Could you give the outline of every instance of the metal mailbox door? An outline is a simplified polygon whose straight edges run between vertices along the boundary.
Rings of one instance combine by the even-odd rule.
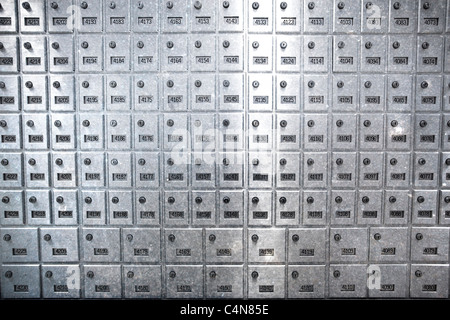
[[[199,226],[208,226],[215,225],[216,221],[216,191],[192,191],[191,196],[191,205],[192,221],[192,225]]]
[[[303,118],[303,129],[304,133],[303,138],[303,145],[304,149],[309,150],[326,150],[328,143],[328,115],[324,114],[305,114]]]
[[[410,297],[415,298],[448,298],[449,292],[447,284],[449,276],[448,274],[449,268],[448,264],[442,265],[435,265],[413,264],[412,263],[410,277],[411,281],[410,286]]]
[[[159,0],[146,0],[145,2],[138,0],[132,0],[131,3],[131,29],[135,32],[143,32],[148,33],[159,32],[159,9],[158,11],[159,4]],[[144,37],[150,37],[147,33]]]
[[[387,40],[385,36],[377,35],[371,35],[369,36],[362,36],[361,41],[361,64],[360,68],[362,72],[367,72],[384,73],[387,65],[386,60],[386,53],[385,49]]]
[[[122,228],[122,242],[123,262],[137,262],[156,263],[160,263],[161,259],[160,247],[161,229],[137,228]]]
[[[415,150],[437,150],[439,146],[440,138],[440,128],[441,120],[440,115],[432,115],[416,114],[414,127],[415,139]]]
[[[240,152],[231,152],[225,153],[221,152],[218,156],[219,166],[219,186],[225,188],[242,188],[244,185],[244,154]]]
[[[370,228],[369,237],[369,260],[379,263],[392,263],[407,262],[409,258],[408,235],[408,228],[393,228],[376,227]]]
[[[303,186],[306,188],[325,188],[328,182],[328,157],[327,153],[323,152],[324,153],[305,153],[303,157]]]
[[[411,181],[411,153],[402,153],[386,152],[386,163],[385,167],[386,171],[386,187],[409,188]]]
[[[52,154],[52,159],[54,164],[52,169],[52,185],[57,188],[73,188],[78,185],[77,168],[76,153],[72,152],[59,152]]]
[[[242,35],[220,35],[218,39],[218,48],[219,46],[218,55],[219,53],[218,59],[219,71],[232,71],[236,72],[244,70],[244,40]]]
[[[357,224],[362,225],[376,225],[381,224],[382,214],[382,190],[376,191],[360,191],[358,194],[359,198],[358,205]]]
[[[345,297],[350,298],[363,298],[367,296],[367,265],[331,265],[329,271],[329,297],[341,298]]]
[[[355,218],[355,194],[353,191],[349,191],[333,190],[331,193],[331,213],[330,211],[332,225],[353,225]]]
[[[2,114],[0,117],[0,135],[1,139],[0,141],[0,145],[3,150],[20,149],[22,144],[22,139],[20,134],[21,128],[21,122],[20,115],[14,115]]]
[[[107,155],[108,181],[108,186],[111,188],[130,188],[132,184],[131,167],[131,155],[128,153],[117,153],[109,152]]]
[[[435,169],[439,167],[439,154],[435,152],[431,153],[431,152],[426,153],[424,152],[415,152],[414,155],[413,170],[414,168],[414,186],[419,187],[437,187],[437,182],[439,178]]]
[[[369,33],[384,33],[388,31],[388,27],[387,27],[389,15],[389,6],[388,1],[384,0],[377,0],[375,1],[366,1],[361,4],[362,8],[361,25],[361,31]]]
[[[240,74],[220,74],[218,77],[218,104],[220,110],[244,110],[244,75]]]
[[[137,114],[136,112],[133,116],[134,128],[134,147],[137,151],[139,149],[148,151],[153,150],[159,150],[159,134],[158,130],[159,126],[159,115]]]
[[[295,188],[299,188],[300,184],[301,170],[300,172],[301,154],[299,153],[280,153],[282,152],[276,154],[276,160],[275,164],[276,166],[275,170],[276,178],[276,184],[277,188],[287,188],[291,189]]]
[[[248,146],[249,150],[256,150],[262,153],[269,151],[272,149],[274,128],[272,115],[257,113],[249,113],[248,116]]]
[[[58,0],[54,1],[47,5],[46,17],[47,25],[47,29],[49,33],[72,33],[74,26],[74,19],[72,15],[72,10],[74,10],[73,0]]]
[[[310,228],[305,229],[290,229],[288,233],[288,263],[295,263],[304,264],[313,263],[325,263],[326,257],[327,229]]]
[[[122,276],[124,280],[124,294],[126,298],[160,298],[162,293],[161,291],[162,287],[161,282],[161,266],[152,266],[128,265],[123,267],[123,272]]]
[[[255,226],[262,225],[269,226],[273,224],[273,195],[272,191],[248,191],[248,225]]]
[[[215,126],[216,124],[216,114],[191,114],[190,120],[191,122],[190,127],[192,132],[191,141],[192,150],[196,152],[200,152],[204,151],[205,153],[212,152],[216,150],[216,134],[217,134]]]
[[[185,153],[181,153],[177,154],[174,151],[173,153],[165,152],[164,155],[164,164],[163,162],[164,170],[164,186],[167,188],[186,188],[188,184],[189,178],[188,174],[189,160],[189,154]]]
[[[178,32],[182,33],[187,31],[187,27],[188,23],[187,18],[188,10],[186,10],[187,6],[187,0],[175,0],[165,4],[161,3],[163,8],[160,7],[160,11],[162,24],[162,31],[165,33]]]
[[[243,31],[244,21],[244,13],[243,2],[239,0],[232,0],[225,2],[219,0],[217,1],[218,13],[218,21],[219,25],[218,28],[219,32],[239,32]]]
[[[384,224],[389,225],[397,225],[401,224],[403,225],[407,224],[408,220],[409,211],[410,205],[410,195],[408,191],[392,191],[386,190],[384,198],[385,198],[384,203],[385,203],[384,210]]]
[[[328,215],[327,211],[328,203],[328,196],[327,191],[304,191],[302,196],[303,200],[303,225],[326,225],[328,220]]]
[[[275,195],[275,203],[276,211],[275,224],[278,226],[286,225],[291,226],[300,224],[300,210],[301,212],[300,199],[301,195],[300,195],[299,191],[277,191]]]
[[[327,111],[330,105],[331,97],[329,93],[330,92],[329,83],[330,81],[328,75],[305,75],[304,78],[303,92],[304,94],[304,101],[303,110],[306,112],[310,111],[311,112]]]
[[[0,82],[0,104],[2,111],[6,112],[11,111],[19,111],[20,109],[19,83],[19,76],[2,76],[2,80]]]
[[[390,0],[389,28],[389,33],[411,33],[415,31],[417,27],[417,16],[416,14],[417,10],[418,0]]]
[[[303,67],[305,72],[323,73],[328,71],[328,67],[331,59],[330,52],[332,38],[329,36],[323,36],[305,35],[303,41]]]
[[[76,103],[80,111],[102,111],[104,104],[103,81],[103,76],[99,75],[79,75],[77,78],[78,88],[77,92],[78,94]]]
[[[216,89],[215,87],[216,79],[214,74],[204,74],[196,76],[191,83],[190,88],[190,108],[194,111],[200,111],[207,110],[212,111],[216,109],[216,94],[215,96]]]
[[[165,258],[167,263],[201,263],[203,260],[203,240],[202,229],[171,229],[167,228],[165,231],[165,241],[166,254]]]
[[[380,280],[379,287],[374,286],[369,288],[369,297],[374,298],[404,298],[408,297],[408,283],[409,279],[408,272],[408,266],[405,264],[393,265],[385,264],[377,265],[369,265],[368,270],[372,270],[372,274],[369,273],[369,281],[371,280],[370,277],[374,277],[376,280],[376,275],[380,275]]]
[[[81,238],[82,252],[82,260],[89,262],[120,262],[120,230],[117,228],[83,228],[80,234]]]
[[[199,299],[203,298],[204,284],[204,273],[203,266],[190,266],[166,265],[166,277],[165,275],[166,282],[165,288],[166,294],[166,298],[171,299]]]
[[[241,191],[219,191],[219,226],[243,226],[244,222],[244,217],[245,213],[244,208],[244,193],[241,189]]]
[[[214,72],[216,69],[216,37],[209,35],[199,35],[195,34],[190,38],[189,47],[190,56],[189,62],[191,71],[207,71]]]
[[[1,290],[2,288],[1,298],[16,298],[31,298],[35,299],[40,298],[40,269],[39,265],[2,265],[1,272]]]
[[[328,33],[331,23],[331,19],[330,0],[317,0],[315,1],[304,1],[304,32],[306,33],[310,32],[319,33]]]
[[[42,265],[41,269],[42,289],[42,295],[44,299],[54,298],[59,299],[63,298],[72,299],[79,299],[81,296],[81,292],[80,265]]]
[[[444,38],[441,36],[435,36],[427,35],[425,36],[419,36],[417,40],[417,71],[420,72],[435,73],[442,72],[443,62],[441,57],[445,57],[443,50],[444,50]]]
[[[119,149],[121,150],[126,149],[130,149],[131,145],[131,115],[115,114],[106,115],[107,135],[106,133],[107,141],[107,148],[110,150],[115,150]]]
[[[107,75],[106,78],[106,109],[113,111],[126,111],[131,108],[130,77],[125,77],[118,75]]]
[[[105,49],[105,67],[106,71],[113,72],[126,72],[130,70],[130,37],[126,35],[118,34],[112,35],[106,35],[104,39],[105,43],[104,45]],[[110,18],[113,20],[118,18]]]
[[[81,9],[77,12],[81,15],[78,27],[80,32],[102,32],[103,28],[103,14],[102,3],[95,0],[78,0],[79,5]]]
[[[178,111],[184,111],[188,110],[188,83],[186,75],[181,74],[177,76],[176,80],[172,75],[165,75],[163,81],[164,84],[163,89],[163,99],[164,103],[163,106],[165,111],[171,111],[169,112]]]
[[[175,226],[178,225],[183,226],[187,226],[191,220],[189,214],[189,196],[187,192],[183,191],[166,191],[164,194],[164,221],[166,225],[171,225]]]
[[[383,75],[379,75],[372,74],[368,75],[361,75],[360,78],[360,110],[363,112],[380,112],[384,111],[386,103],[385,82],[386,77]]]
[[[244,277],[244,270],[243,266],[229,266],[207,265],[205,271],[206,280],[205,282],[206,290],[205,288],[206,298],[227,298],[242,299],[244,296],[244,289],[243,291],[244,284],[242,280]]]
[[[288,75],[283,74],[276,77],[275,87],[276,95],[276,101],[275,106],[277,111],[299,111],[302,101],[302,97],[300,93],[301,88],[300,87],[301,78],[297,75]]]
[[[74,86],[74,77],[70,76],[51,75],[49,79],[50,95],[49,104],[50,110],[55,111],[75,111],[75,102],[74,95],[75,97]]]
[[[250,299],[263,298],[277,298],[281,299],[285,297],[285,266],[273,266],[249,265],[248,268],[248,296]]]
[[[440,262],[444,263],[448,262],[449,256],[449,228],[413,227],[411,231],[411,260],[419,262]]]
[[[48,40],[49,62],[49,68],[50,72],[66,72],[70,73],[74,71],[74,48],[73,39],[72,35],[51,35]]]
[[[399,74],[397,75],[389,75],[387,79],[387,110],[390,112],[403,112],[412,110],[413,100],[412,93],[413,83],[413,79],[411,75],[405,75]]]
[[[82,205],[82,215],[83,225],[106,225],[106,191],[82,191],[81,197]]]
[[[359,44],[360,40],[359,36],[351,35],[346,36],[342,35],[333,36],[333,55],[334,59],[333,64],[333,72],[356,72],[357,70],[360,55],[359,50]]]
[[[98,41],[98,36],[89,34],[78,35],[78,43],[76,47],[78,51],[78,72],[90,72],[95,73],[103,71],[103,41]],[[81,19],[89,19],[84,17]],[[88,18],[92,20],[92,17]]]
[[[216,187],[216,164],[215,153],[206,151],[206,152],[192,152],[191,177],[191,185],[195,188],[206,188],[210,189]]]
[[[40,153],[26,153],[24,161],[25,167],[25,183],[27,187],[32,188],[36,188],[49,187],[49,154],[45,152]]]
[[[52,146],[53,150],[67,150],[76,148],[75,127],[75,119],[74,115],[70,114],[52,114],[52,118],[51,120],[53,124],[52,127]]]
[[[405,114],[387,114],[386,121],[386,127],[387,139],[386,146],[388,150],[409,150],[411,145],[412,134],[411,130],[411,115]]]
[[[120,298],[122,294],[121,277],[121,266],[119,265],[110,266],[96,265],[84,265],[83,269],[84,273],[84,297],[90,299],[100,298],[109,299]]]
[[[160,224],[160,196],[159,191],[136,191],[134,199],[135,201],[135,206],[136,224],[140,226],[149,225],[154,225],[156,226]]]
[[[80,152],[81,176],[81,185],[84,187],[100,187],[105,186],[105,154],[102,152],[92,153]]]
[[[191,11],[190,15],[191,17],[190,32],[210,32],[214,33],[216,29],[216,6],[214,1],[210,2],[206,1],[202,2],[196,2],[196,0],[191,0]]]
[[[288,298],[294,298],[292,299],[303,298],[325,298],[326,282],[326,266],[322,265],[304,265],[299,266],[288,266]]]
[[[338,0],[334,0],[334,24],[333,31],[336,33],[357,33],[361,28],[361,2],[347,2],[345,3]]]
[[[381,152],[374,153],[360,152],[359,155],[359,177],[358,181],[360,187],[368,187],[376,189],[382,189],[383,185],[383,174],[384,154]]]
[[[165,35],[160,37],[160,56],[161,70],[166,72],[181,71],[188,71],[188,40],[186,36],[181,34],[173,34],[171,35]]]
[[[147,34],[143,35],[137,34],[133,34],[132,43],[132,55],[133,53],[132,62],[132,67],[135,72],[147,71],[148,72],[155,72],[159,70],[159,55],[158,48],[155,44],[159,44],[159,37],[156,35]],[[146,20],[151,19],[151,17],[141,17],[142,21]]]
[[[159,160],[159,154],[155,153],[148,153],[140,152],[134,154],[134,184],[136,188],[144,188],[155,189],[160,186],[160,174],[159,167],[160,169]]]
[[[438,190],[414,190],[412,198],[413,203],[412,218],[412,223],[416,225],[437,225],[438,213],[437,209],[438,199]]]
[[[390,35],[388,38],[388,72],[412,72],[415,67],[415,51],[414,40],[413,36],[401,35]]]
[[[301,31],[302,27],[303,10],[302,3],[294,0],[289,0],[285,1],[279,0],[275,0],[275,27],[277,33],[298,33]]]
[[[43,73],[47,71],[47,51],[46,38],[39,36],[22,36],[20,40],[20,44],[21,68],[23,72],[30,73],[34,73],[36,72]]]
[[[367,244],[368,230],[367,228],[330,228],[330,261],[333,262],[345,263],[356,262],[366,262],[368,258],[368,252],[369,252]]]
[[[261,263],[284,262],[286,253],[285,246],[285,229],[253,229],[249,228],[247,231],[248,239],[248,263]]]
[[[244,259],[243,238],[243,229],[219,229],[211,228],[205,230],[206,259],[206,263],[232,263],[236,264],[243,263]]]
[[[158,87],[159,89],[158,81],[158,77],[155,75],[140,75],[134,77],[134,82],[132,86],[133,96],[133,102],[134,110],[139,111],[155,111],[159,109],[159,103],[158,105],[159,98]]]
[[[44,262],[79,262],[78,241],[78,228],[40,228],[40,244],[41,260]]]
[[[276,41],[276,70],[279,72],[300,72],[301,64],[301,42],[302,44],[301,37],[289,35],[284,36],[277,36]]]
[[[132,191],[108,191],[108,211],[107,222],[111,225],[129,225],[133,223],[133,210]]]
[[[129,0],[116,0],[109,3],[109,5],[105,4],[105,24],[106,32],[116,33],[125,32],[129,32],[130,22],[130,14],[129,12],[130,4]]]
[[[24,225],[24,217],[23,202],[24,204],[23,197],[23,191],[1,191],[0,196],[2,203],[0,211],[0,222],[3,226],[14,225]]]
[[[38,228],[1,228],[0,233],[2,244],[1,255],[3,263],[18,262],[39,262],[38,235]]]
[[[43,75],[39,75],[27,76],[23,75],[21,83],[22,107],[24,111],[47,111],[48,109],[47,81],[47,77]]]
[[[442,98],[442,77],[437,75],[432,76],[428,75],[417,75],[416,78],[416,111],[434,112],[438,112],[441,110]]]
[[[248,175],[248,184],[249,188],[271,188],[273,179],[273,158],[271,152],[249,152]]]
[[[355,75],[333,75],[333,98],[332,105],[333,111],[346,111],[348,112],[357,110],[358,98],[358,77]]]
[[[268,2],[253,2],[251,5],[249,1],[248,6],[248,12],[249,16],[248,21],[248,29],[249,33],[272,33],[273,17],[273,13],[272,2],[266,3]]]
[[[6,36],[2,35],[0,41],[3,47],[0,51],[0,64],[2,65],[2,69],[0,73],[12,72],[17,73],[19,64],[18,59],[19,59],[18,54],[19,50],[18,43],[18,37]],[[10,5],[10,3],[1,4],[5,10],[6,6]],[[0,17],[0,19],[5,19],[3,18]]]
[[[55,225],[76,225],[79,223],[78,216],[78,190],[53,190],[52,197],[52,219]]]
[[[332,129],[333,133],[331,142],[333,150],[356,150],[356,131],[357,127],[356,122],[357,120],[356,115],[338,114],[334,114],[332,122],[333,124]]]
[[[439,0],[431,2],[424,0],[420,0],[418,8],[419,14],[418,18],[419,22],[418,33],[440,33],[444,31],[445,26],[446,4],[446,0]]]
[[[273,76],[270,74],[250,74],[248,77],[248,86],[249,90],[248,105],[248,109],[251,111],[271,111],[273,108],[273,95],[274,97],[273,88]]]
[[[0,22],[2,26],[2,32],[17,32],[17,18],[16,14],[17,10],[16,2],[6,2],[2,3],[2,11],[0,14]]]
[[[332,170],[331,184],[334,189],[336,187],[341,188],[354,188],[356,184],[356,152],[334,152],[331,154]]]
[[[182,114],[166,113],[163,117],[164,142],[163,146],[165,150],[181,151],[185,151],[189,147],[188,122],[188,118],[187,114]]]

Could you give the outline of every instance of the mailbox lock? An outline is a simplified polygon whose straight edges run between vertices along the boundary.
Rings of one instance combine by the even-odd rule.
[[[341,239],[341,235],[339,234],[335,234],[334,237],[335,242],[336,241],[340,241]]]
[[[223,1],[223,6],[224,8],[228,8],[229,6],[229,2],[227,1]]]
[[[127,274],[127,278],[131,278],[130,279],[134,277],[134,273],[131,271],[130,270]]]
[[[417,233],[416,235],[416,239],[419,241],[423,239],[423,235],[421,233]]]
[[[175,235],[171,234],[168,236],[168,240],[171,242],[174,242],[175,240]]]
[[[223,126],[227,127],[228,125],[229,127],[230,121],[227,119],[226,119],[222,121]]]
[[[425,201],[424,197],[423,196],[419,196],[417,199],[417,202],[422,203]]]
[[[9,203],[10,200],[9,197],[5,196],[2,198],[2,203],[6,203],[5,204]]]
[[[283,81],[280,82],[280,87],[285,88],[287,86],[287,82],[283,80]]]
[[[430,3],[426,2],[423,4],[423,9],[426,10],[428,10],[430,7]]]
[[[92,203],[92,198],[88,197],[85,198],[85,203],[89,204]]]
[[[254,81],[253,80],[252,85],[254,88],[258,88],[259,86],[259,82],[258,81]]]
[[[226,196],[226,197],[223,198],[223,202],[227,204],[230,202],[230,198]]]
[[[116,7],[116,6],[115,2],[110,2],[109,6],[111,9],[115,9]]]
[[[398,49],[400,47],[400,43],[398,41],[394,41],[393,43],[393,47],[394,49]]]
[[[0,89],[4,89],[6,86],[4,82],[2,81],[0,81]],[[2,44],[0,41],[0,51],[2,48]]]
[[[32,120],[28,120],[26,124],[27,124],[28,127],[33,127],[34,126],[34,122]]]
[[[398,10],[400,7],[400,3],[398,2],[396,2],[393,4],[393,8],[396,10]]]
[[[89,86],[89,82],[87,81],[83,81],[82,84],[83,89],[84,88],[88,88]]]
[[[310,158],[307,160],[307,164],[310,166],[314,164],[314,160]]]
[[[115,88],[117,85],[116,81],[111,81],[109,84],[111,88]]]
[[[28,160],[28,164],[32,166],[34,166],[36,163],[35,159],[32,158]]]
[[[119,203],[119,198],[117,197],[113,197],[111,200],[113,204],[115,204]]]
[[[59,43],[57,42],[53,42],[52,44],[52,48],[56,50],[57,49],[59,49]]]
[[[33,47],[32,46],[30,42],[25,42],[24,44],[24,48],[29,50]]]
[[[57,127],[61,127],[61,125],[62,125],[60,120],[56,120],[55,122],[54,120],[54,125]]]
[[[25,86],[29,89],[31,89],[33,87],[33,83],[31,81],[27,81],[25,84]]]
[[[253,128],[254,127],[258,127],[259,125],[259,121],[257,120],[253,120],[252,123]]]
[[[254,271],[251,273],[251,277],[254,279],[258,278],[259,275],[258,272]]]
[[[279,165],[286,165],[287,164],[287,160],[285,158],[281,158],[283,159],[280,159],[279,163],[281,164]]]
[[[47,235],[43,235],[45,236],[43,237],[45,241],[50,241],[51,240],[51,236],[49,234],[45,234]]]
[[[85,49],[87,49],[89,46],[88,42],[84,41],[81,43],[81,47]]]
[[[345,5],[343,2],[339,2],[337,6],[339,7],[337,8],[341,10],[344,9]]]
[[[446,166],[447,165],[450,165],[450,158],[447,158],[445,161]]]
[[[315,3],[314,2],[310,2],[308,3],[308,7],[310,10],[314,9],[315,5]]]
[[[363,164],[365,165],[369,165],[371,162],[369,158],[365,158],[364,160],[363,158]]]
[[[281,122],[280,120],[280,126],[284,128],[285,127],[287,126],[287,121],[286,120],[282,120]]]
[[[313,81],[309,81],[308,83],[308,87],[311,88],[313,88],[315,86],[315,82]]]
[[[295,233],[292,237],[292,239],[294,242],[298,242],[299,240],[299,236],[296,234]]]
[[[285,204],[287,201],[288,200],[284,197],[280,197],[279,201],[281,204]]]
[[[396,120],[392,120],[391,122],[391,126],[394,127],[396,127],[398,125],[398,121]]]
[[[340,276],[340,271],[336,270],[333,272],[333,276],[336,278],[339,278]]]
[[[169,277],[173,279],[174,278],[176,277],[176,272],[174,271],[170,271],[169,276]]]
[[[345,43],[343,41],[339,41],[338,43],[338,47],[339,49],[343,49],[345,47]]]
[[[315,124],[316,123],[312,120],[309,120],[307,123],[308,127],[313,127]]]
[[[172,9],[173,7],[173,2],[172,1],[168,1],[166,4],[166,5],[168,9]]]
[[[228,166],[230,164],[230,160],[226,158],[224,158],[222,162],[224,166]]]
[[[426,126],[427,126],[427,122],[425,120],[421,120],[419,124],[421,128],[422,126],[422,128]]]
[[[202,45],[201,41],[197,41],[199,40],[195,41],[195,42],[194,44],[196,48],[200,48]]]
[[[225,87],[229,87],[230,83],[228,80],[224,80],[223,82],[223,86]]]
[[[253,204],[257,204],[259,202],[259,198],[257,197],[252,197],[252,200],[251,200]]]
[[[81,6],[82,9],[87,9],[88,8],[88,4],[86,2],[82,2],[80,6]]]
[[[87,234],[85,238],[86,238],[87,241],[92,241],[93,239],[93,238],[92,234]]]
[[[200,80],[196,80],[194,84],[195,84],[196,87],[201,87],[202,83]]]
[[[280,8],[283,10],[285,10],[287,7],[287,3],[285,2],[281,2],[280,4]]]
[[[446,203],[450,203],[450,196],[446,196],[444,199],[445,204]]]
[[[308,43],[308,48],[310,49],[314,49],[315,45],[315,43],[311,41],[311,42]]]
[[[61,158],[57,158],[55,161],[55,163],[56,165],[61,166],[63,164],[63,160]]]
[[[23,2],[22,5],[23,8],[27,10],[29,10],[31,7],[29,3],[30,2]]]
[[[398,88],[399,86],[399,82],[395,81],[393,82],[392,83],[392,88]]]
[[[94,272],[90,271],[87,272],[87,277],[92,279],[94,276]]]
[[[425,81],[424,80],[421,84],[421,88],[424,89],[428,87],[428,83]]]
[[[0,123],[0,127],[6,127],[7,126],[7,122],[5,120],[1,120]]]
[[[200,197],[196,197],[195,200],[196,203],[198,204],[202,203],[202,198]]]
[[[392,165],[396,165],[397,163],[397,159],[396,158],[392,158],[390,161],[391,166]]]
[[[133,239],[133,235],[129,234],[126,236],[126,237],[129,242],[131,242]]]
[[[202,3],[199,1],[195,1],[194,6],[197,10],[200,10],[202,7]]]
[[[13,275],[14,274],[10,271],[6,271],[8,272],[5,272],[5,277],[7,278],[11,278]]]
[[[32,203],[36,203],[37,201],[36,197],[32,196],[29,198],[29,202]]]
[[[230,46],[230,42],[228,40],[224,40],[226,41],[223,41],[223,46],[224,48],[228,48]]]
[[[252,235],[251,239],[253,242],[257,242],[259,239],[258,235],[254,234],[255,235]]]
[[[172,119],[168,119],[167,122],[166,122],[169,127],[172,127],[174,125],[174,121]]]
[[[167,164],[170,166],[172,166],[174,163],[173,159],[169,158],[167,161]]]
[[[175,198],[173,197],[168,197],[167,201],[168,201],[169,204],[171,204],[175,203]]]
[[[146,198],[144,197],[140,197],[139,199],[139,203],[143,204],[146,203]]]
[[[112,40],[109,44],[109,47],[113,49],[116,48],[116,43],[113,41]]]
[[[84,161],[85,166],[86,165],[90,165],[91,164],[91,160],[88,158],[87,157]]]
[[[370,88],[372,84],[370,81],[366,81],[364,85],[365,87],[366,88]]]
[[[115,166],[116,165],[118,164],[118,160],[116,159],[112,159],[111,162],[111,164]]]
[[[336,164],[338,165],[342,165],[343,163],[343,159],[342,158],[338,158],[337,160],[336,158]]]
[[[371,49],[372,45],[373,44],[369,41],[365,43],[365,48],[367,49]]]
[[[396,197],[392,196],[390,197],[389,198],[389,202],[391,203],[395,203],[396,201]]]
[[[137,47],[141,49],[144,47],[144,43],[142,41],[138,41],[137,43]]]
[[[426,164],[426,160],[422,158],[421,157],[418,161],[418,164],[421,165],[425,165]]]
[[[143,127],[145,125],[145,121],[143,120],[139,120],[138,119],[137,124],[139,127]]]
[[[252,46],[255,50],[256,49],[259,47],[259,43],[256,41],[255,40],[252,44]]]
[[[287,43],[284,41],[283,40],[280,44],[280,46],[283,50],[284,49],[287,47]]]
[[[338,196],[335,198],[335,202],[337,203],[341,203],[342,201],[342,197]]]
[[[214,234],[210,234],[209,237],[209,241],[214,242],[216,240],[216,236]]]
[[[211,271],[209,274],[211,278],[215,278],[216,276],[216,272],[215,271]]]
[[[291,277],[295,279],[298,278],[299,274],[297,271],[293,271],[291,275],[293,276]]]
[[[314,198],[312,197],[308,197],[307,199],[307,203],[310,204],[314,203]]]
[[[422,277],[422,272],[420,270],[416,270],[418,271],[415,271],[415,276],[418,277]]]
[[[202,160],[198,158],[197,157],[194,161],[195,165],[200,166],[202,164]]]
[[[137,86],[140,88],[143,88],[145,83],[143,83],[145,82],[141,80],[137,82]]]
[[[447,127],[450,127],[450,119],[447,123]]]
[[[341,127],[343,125],[343,121],[341,120],[337,120],[336,123],[337,127]]]
[[[64,202],[64,198],[62,196],[58,196],[56,199],[57,203],[61,203],[60,204]]]
[[[253,2],[252,4],[252,8],[255,10],[257,10],[259,7],[259,3],[257,2]]]
[[[145,165],[146,162],[145,159],[142,158],[138,160],[138,164],[141,165]]]
[[[11,240],[11,236],[9,234],[5,234],[3,238],[4,241],[10,241]]]
[[[422,44],[422,48],[425,49],[425,50],[429,48],[429,43],[427,42],[423,42]]]
[[[374,234],[374,239],[376,240],[380,240],[381,239],[381,235],[379,233],[375,233],[377,234]]]
[[[338,81],[337,84],[338,89],[339,88],[343,88],[344,86],[344,82],[342,81]]]
[[[363,197],[362,198],[362,202],[365,204],[369,202],[370,201],[369,197],[365,196]]]

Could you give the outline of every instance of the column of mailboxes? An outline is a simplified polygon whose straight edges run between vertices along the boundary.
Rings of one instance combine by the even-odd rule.
[[[268,2],[239,1],[193,2],[186,13],[186,0],[168,3],[152,1],[75,2],[82,18],[75,38],[70,27],[70,1],[33,1],[2,4],[2,30],[14,33],[17,18],[22,35],[0,35],[1,78],[1,160],[2,290],[3,297],[39,297],[41,283],[43,297],[80,297],[99,297],[133,297],[213,297],[325,297],[389,296],[404,297],[448,296],[448,253],[450,192],[446,190],[449,152],[449,75],[449,64],[439,60],[449,52],[444,1],[419,1],[371,1],[383,14],[373,19],[369,3],[280,1]],[[367,291],[367,265],[376,262],[383,281],[380,289]],[[248,36],[244,36],[244,12],[248,13]],[[112,265],[94,265],[109,261]]]

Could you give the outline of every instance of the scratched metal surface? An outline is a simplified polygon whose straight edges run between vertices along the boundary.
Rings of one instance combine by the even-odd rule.
[[[47,0],[0,0],[0,226],[1,298],[287,298],[449,298],[450,155],[450,6],[446,0],[365,0],[361,1],[305,0],[171,0]]]

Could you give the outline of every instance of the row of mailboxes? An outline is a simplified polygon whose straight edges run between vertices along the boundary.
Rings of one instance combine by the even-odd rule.
[[[166,263],[225,263],[242,263],[246,260],[250,263],[325,263],[329,257],[330,262],[343,263],[350,263],[371,261],[385,263],[406,263],[410,259],[414,262],[449,262],[449,228],[412,227],[411,231],[406,227],[336,228],[308,228],[247,229],[245,236],[242,229],[174,229],[166,228],[162,234],[161,229],[141,228],[78,228],[66,227],[60,228],[36,228],[2,228],[1,233],[3,263],[16,262],[77,262],[80,257],[86,262],[134,262],[161,263],[161,256]]]
[[[184,265],[151,266],[141,265],[73,265],[69,264],[57,265],[46,264],[42,265],[9,265],[3,264],[1,270],[2,298],[40,298],[41,293],[39,289],[42,284],[42,297],[47,298],[182,298],[308,298],[357,298],[366,297],[391,298],[448,298],[449,264],[443,264],[394,264],[304,265],[278,266],[250,265],[245,268],[241,265],[226,266],[220,265],[208,265],[204,266]]]
[[[409,223],[416,225],[450,225],[450,191],[423,190],[405,191],[395,190],[377,191],[371,190],[355,192],[350,190],[314,191],[247,191],[167,191],[162,194],[158,191],[116,191],[84,190],[80,192],[73,190],[55,190],[51,191],[47,190],[9,191],[1,190],[0,221],[2,225],[78,225],[143,225],[198,226],[241,226],[245,224],[251,226],[310,226],[339,225],[405,225]]]
[[[6,153],[1,156],[0,169],[0,180],[4,187],[24,187],[37,188],[41,187],[72,188],[78,186],[89,187],[132,188],[130,187],[155,189],[163,186],[170,189],[186,188],[190,186],[201,189],[209,189],[218,187],[231,189],[247,187],[253,189],[270,189],[274,187],[282,189],[296,189],[301,188],[323,189],[328,187],[348,189],[358,187],[365,189],[396,188],[403,189],[414,188],[448,187],[450,178],[449,153],[427,152],[379,152],[276,152],[249,152],[247,160],[242,152],[212,152],[182,153],[173,151],[164,153],[140,152],[131,153],[121,152],[54,152]]]
[[[449,21],[446,25],[447,0],[434,1],[420,0],[382,0],[360,1],[320,0],[311,1],[287,0],[265,1],[220,0],[214,1],[180,0],[169,1],[161,0],[145,0],[139,1],[119,0],[111,1],[81,0],[57,0],[47,3],[43,0],[22,1],[5,3],[1,17],[2,32],[17,32],[19,24],[21,32],[28,33],[45,32],[66,33],[75,30],[82,32],[129,32],[130,30],[138,32],[196,32],[243,32],[244,24],[250,33],[270,33],[274,30],[285,33],[306,32],[326,33],[331,30],[337,33],[382,33],[386,32],[399,33],[439,33],[450,30]]]
[[[179,35],[127,35],[115,34],[102,36],[85,34],[79,34],[75,40],[72,35],[31,36],[1,36],[0,61],[2,65],[2,72],[16,72],[20,70],[26,73],[59,72],[71,73],[75,70],[82,72],[99,72],[103,70],[114,72],[124,72],[132,70],[137,72],[178,71],[229,71],[272,72],[275,68],[279,72],[304,72],[327,73],[332,65],[333,72],[373,72],[377,73],[392,72],[420,72],[437,73],[450,70],[449,56],[450,52],[450,38],[439,35],[426,35],[418,36],[392,35],[388,36],[376,35],[359,36],[355,35],[340,35],[332,36],[310,35],[299,36],[287,35],[249,35],[245,41],[242,35]],[[248,47],[248,51],[244,55],[244,47]]]
[[[5,150],[45,150],[49,149],[66,151],[75,150],[78,146],[82,150],[128,150],[132,149],[147,151],[158,150],[186,152],[202,152],[209,157],[208,153],[216,150],[229,152],[242,151],[246,146],[250,151],[269,152],[274,149],[281,151],[325,151],[329,149],[351,151],[381,151],[385,149],[393,151],[427,151],[450,150],[450,115],[428,114],[361,114],[357,115],[351,114],[277,114],[247,113],[194,114],[166,113],[161,115],[145,114],[99,114],[81,113],[76,115],[69,113],[35,114],[29,113],[20,115],[12,114],[0,114],[0,147]],[[429,153],[430,157],[437,157],[437,153]]]
[[[336,74],[332,76],[316,74],[293,75],[249,74],[244,81],[244,74],[223,74],[197,73],[159,76],[146,74],[130,76],[118,75],[54,75],[48,76],[42,75],[4,76],[0,81],[0,104],[2,112],[33,111],[78,111],[82,112],[95,111],[150,111],[179,112],[191,110],[195,112],[210,111],[243,111],[245,106],[248,111],[269,112],[275,110],[281,112],[325,112],[329,110],[336,112],[350,112],[379,113],[384,111],[391,112],[431,112],[450,111],[450,75],[445,76],[426,74],[413,75],[401,74],[378,75],[374,74],[351,75],[347,74]],[[244,96],[245,87],[249,93]]]

